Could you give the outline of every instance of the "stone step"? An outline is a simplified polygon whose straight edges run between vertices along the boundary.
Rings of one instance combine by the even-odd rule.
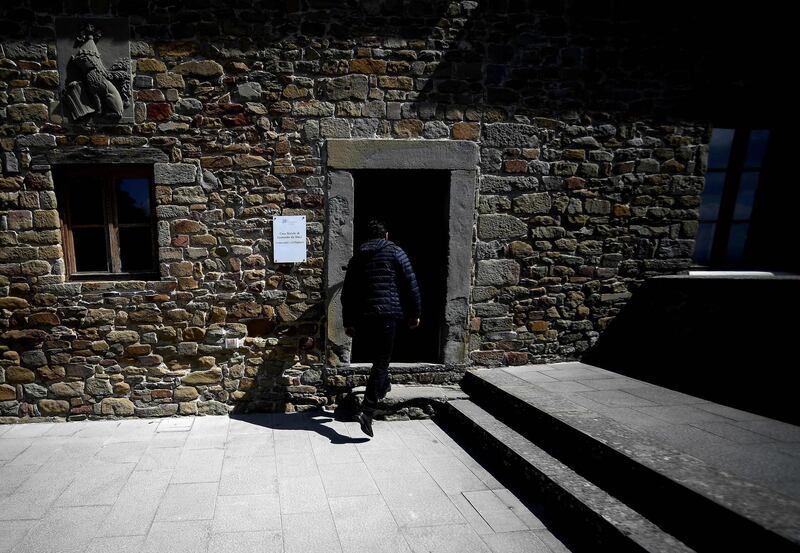
[[[738,550],[743,543],[758,543],[761,551],[800,551],[800,504],[787,497],[719,470],[698,459],[568,400],[563,396],[548,392],[501,370],[488,369],[467,372],[461,384],[471,399],[553,456],[587,479],[698,551]]]
[[[466,446],[474,449],[470,453],[478,455],[479,460],[500,475],[512,475],[507,485],[538,511],[537,515],[556,531],[570,540],[567,545],[577,550],[625,552],[629,551],[659,553],[686,553],[693,550],[608,493],[591,482],[471,401],[467,400],[454,400],[447,404],[442,421],[447,430]]]
[[[467,398],[468,396],[460,387],[443,385],[439,386],[431,386],[392,384],[392,388],[379,403],[375,418],[386,420],[399,420],[425,418],[431,417],[448,401]],[[342,403],[343,408],[351,410],[356,410],[365,391],[365,386],[358,386],[353,388],[348,396]]]

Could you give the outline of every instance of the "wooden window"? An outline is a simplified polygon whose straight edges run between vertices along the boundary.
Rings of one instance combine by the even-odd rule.
[[[770,134],[766,129],[746,129],[714,128],[709,146],[709,155],[706,181],[701,201],[698,233],[696,239],[694,262],[699,265],[713,267],[736,267],[742,265],[755,201]]]
[[[154,192],[152,167],[129,165],[96,165],[92,166],[63,166],[55,169],[54,176],[62,225],[64,252],[67,275],[72,279],[111,278],[134,278],[153,277],[156,272],[156,248],[154,238]]]

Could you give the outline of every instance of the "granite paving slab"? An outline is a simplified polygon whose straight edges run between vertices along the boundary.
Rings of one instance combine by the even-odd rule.
[[[24,424],[0,426],[0,553],[76,551],[85,552],[212,553],[307,553],[316,551],[351,553],[450,551],[461,553],[491,553],[499,543],[528,543],[521,533],[534,531],[550,540],[554,552],[560,543],[525,506],[432,420],[375,421],[375,438],[364,437],[357,422],[334,420],[328,413],[318,412],[305,414],[184,417],[157,419]],[[473,497],[481,510],[475,509],[464,493],[494,493],[491,504]]]

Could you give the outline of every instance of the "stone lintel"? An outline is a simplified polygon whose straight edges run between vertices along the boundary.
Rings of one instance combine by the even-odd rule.
[[[454,140],[408,140],[386,139],[328,139],[327,144],[327,166],[336,169],[394,169],[437,170],[474,170],[479,160],[478,146],[475,142]]]
[[[169,162],[169,155],[156,148],[100,148],[86,147],[77,149],[48,152],[33,156],[31,163],[35,165],[80,164],[149,164]]]

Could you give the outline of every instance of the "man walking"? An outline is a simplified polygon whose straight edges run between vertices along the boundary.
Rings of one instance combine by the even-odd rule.
[[[368,224],[368,240],[361,245],[349,263],[342,290],[342,300],[343,322],[348,336],[357,336],[360,344],[364,346],[372,365],[361,410],[357,416],[363,432],[372,438],[372,419],[379,400],[383,398],[391,388],[388,371],[397,324],[405,320],[411,329],[416,328],[420,324],[421,301],[417,280],[407,255],[401,248],[389,240],[386,225],[382,221],[372,220]]]

